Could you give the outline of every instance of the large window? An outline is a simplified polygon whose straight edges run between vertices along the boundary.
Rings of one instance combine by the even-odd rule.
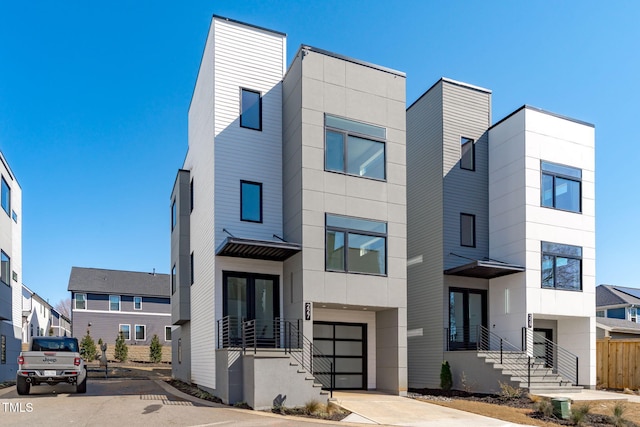
[[[386,129],[381,127],[334,116],[326,115],[325,120],[326,133],[325,148],[325,170],[378,179],[382,180],[386,178],[385,169],[385,147]]]
[[[10,274],[11,270],[10,263],[10,258],[4,251],[0,251],[0,280],[9,287],[10,285]]]
[[[241,221],[257,222],[262,223],[262,184],[260,183],[245,181],[241,181]]]
[[[546,242],[542,242],[542,287],[569,290],[581,290],[582,280],[582,247],[554,243]]]
[[[326,214],[326,270],[331,271],[337,271],[383,275],[386,275],[386,250],[387,224],[383,222]]]
[[[122,333],[124,340],[129,340],[131,339],[130,332],[130,325],[128,324],[120,324],[119,327],[119,332]]]
[[[110,311],[120,311],[120,296],[118,295],[110,295],[109,298],[109,303]]]
[[[461,246],[472,247],[476,246],[475,216],[476,215],[462,213],[460,215],[460,242]]]
[[[87,298],[86,294],[80,293],[76,294],[75,295],[75,309],[78,310],[84,310],[87,308],[86,303]]]
[[[261,101],[261,96],[259,92],[247,89],[241,88],[241,105],[240,126],[246,128],[257,130],[261,130],[262,128],[261,112],[262,108]]]
[[[571,167],[543,161],[541,162],[542,180],[541,206],[574,212],[581,212],[581,181],[582,173],[581,169]]]
[[[461,137],[461,147],[460,166],[462,169],[474,171],[475,169],[475,151],[474,140],[466,137]]]
[[[145,341],[146,337],[146,326],[144,325],[135,325],[135,340]]]
[[[3,176],[1,182],[1,192],[0,197],[1,201],[1,205],[4,211],[9,215],[11,215],[11,201],[10,188]]]

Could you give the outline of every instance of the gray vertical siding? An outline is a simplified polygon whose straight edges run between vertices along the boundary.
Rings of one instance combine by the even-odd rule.
[[[442,361],[443,311],[443,267],[442,250],[443,244],[442,221],[443,214],[442,145],[443,126],[442,113],[442,83],[437,83],[407,110],[407,234],[412,237],[408,240],[408,261],[421,256],[423,261],[407,267],[408,287],[408,331],[422,329],[422,335],[408,337],[408,365],[409,387],[439,387],[439,367]]]
[[[191,252],[190,237],[190,222],[191,206],[190,191],[191,175],[189,171],[184,170],[180,170],[177,176],[171,200],[171,204],[175,200],[177,207],[177,221],[175,229],[171,232],[171,257],[170,274],[171,276],[173,266],[176,265],[176,277],[175,292],[171,297],[172,302],[171,306],[172,320],[173,324],[182,324],[190,319],[190,303],[191,273],[190,256]]]

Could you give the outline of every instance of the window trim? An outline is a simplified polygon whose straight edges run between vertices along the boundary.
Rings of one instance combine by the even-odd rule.
[[[75,293],[74,296],[74,310],[87,310],[87,294],[85,293]],[[84,304],[84,308],[78,308],[78,302],[77,298],[79,295],[83,295],[84,299],[83,300]]]
[[[324,171],[329,172],[336,173],[355,177],[369,179],[383,182],[387,182],[387,152],[386,154],[387,141],[386,137],[387,133],[387,128],[375,124],[344,117],[324,113]],[[352,174],[347,171],[348,159],[348,137],[350,136],[383,144],[383,178],[379,178],[365,175]],[[327,131],[343,134],[343,171],[327,168]],[[384,131],[384,138],[370,134],[360,132],[350,129],[345,129],[327,124],[327,117],[332,117],[343,120],[378,128]]]
[[[172,331],[171,326],[165,326],[164,330],[165,332],[164,336],[164,340],[167,342],[171,342],[173,340],[169,339],[171,338],[167,339],[167,331],[168,329],[170,336]]]
[[[544,160],[540,160],[540,206],[544,208],[557,210],[565,212],[576,213],[582,214],[582,169],[572,166],[551,162]],[[556,178],[559,178],[579,183],[579,191],[578,200],[579,206],[577,211],[573,210],[563,209],[556,206]],[[544,175],[550,176],[552,179],[552,202],[553,206],[548,206],[544,205]],[[573,169],[580,172],[580,178],[554,171],[544,170],[544,165],[545,163],[550,165]]]
[[[475,140],[461,135],[460,140],[461,144],[460,145],[460,169],[470,171],[476,171],[476,165]],[[463,148],[467,144],[471,144],[470,154],[471,158],[471,168],[465,167],[463,165],[463,159],[464,155]]]
[[[0,262],[5,262],[4,258],[6,257],[7,266],[6,267],[6,281],[1,277],[5,276],[4,271],[0,263],[0,282],[4,283],[7,286],[11,287],[11,257],[6,253],[2,250],[0,250]]]
[[[140,296],[134,296],[133,299],[133,309],[136,310],[142,310],[142,297]],[[139,308],[136,308],[136,299],[139,299]]]
[[[475,248],[477,243],[476,234],[476,215],[467,213],[460,213],[460,246],[464,247]],[[470,245],[464,243],[463,234],[463,217],[467,217],[471,218],[472,222],[472,234],[471,238],[473,243]]]
[[[240,180],[240,220],[244,222],[263,223],[263,184],[259,182],[250,181],[246,180]],[[243,192],[243,188],[245,184],[250,185],[258,186],[259,190],[259,220],[247,219],[243,218],[243,205],[244,201]]]
[[[123,332],[123,336],[126,342],[131,340],[131,331],[130,324],[119,324],[118,334],[119,336],[120,332]],[[128,330],[128,336],[124,335],[124,331],[122,330],[122,326],[126,326]]]
[[[325,254],[325,271],[352,274],[358,274],[384,277],[388,277],[388,222],[384,221],[368,219],[368,218],[355,217],[329,213],[325,213],[325,246],[324,250]],[[384,273],[374,273],[349,270],[349,233],[368,236],[383,238],[385,254],[384,259]],[[327,237],[329,231],[341,232],[344,233],[344,249],[343,257],[344,269],[341,270],[329,268],[328,263],[328,244]],[[352,228],[345,228],[337,226],[329,226],[327,221],[330,216],[343,218],[360,220],[377,223],[384,224],[386,232],[383,233]]]
[[[254,89],[250,89],[245,87],[239,87],[240,91],[239,120],[239,124],[241,128],[249,129],[258,131],[262,131],[263,127],[262,114],[262,92]],[[257,128],[243,124],[243,99],[243,95],[244,91],[258,95],[258,121],[259,123]]]
[[[109,297],[109,311],[117,312],[121,311],[121,297],[120,295],[116,295],[110,294]],[[117,310],[113,310],[112,307],[112,303],[111,298],[113,297],[117,297],[118,299],[118,308]]]
[[[582,254],[583,248],[579,246],[559,243],[545,241],[541,241],[541,250],[540,252],[541,256],[540,260],[541,276],[541,288],[544,289],[564,291],[579,292],[583,292],[583,256]],[[579,288],[558,287],[556,281],[557,275],[556,271],[557,267],[557,259],[558,257],[567,259],[578,260],[580,265],[579,274]],[[553,257],[553,286],[544,286],[544,269],[542,264],[545,256]],[[580,256],[559,252],[549,251],[545,251],[544,248],[545,243],[550,244],[572,247],[580,249]]]
[[[146,325],[139,324],[135,324],[134,327],[134,341],[146,341]],[[142,327],[143,334],[143,338],[141,338],[141,339],[137,337],[137,329],[138,327]]]

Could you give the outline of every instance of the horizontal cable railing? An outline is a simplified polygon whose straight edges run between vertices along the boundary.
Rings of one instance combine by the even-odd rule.
[[[550,368],[556,373],[569,382],[574,385],[578,385],[578,369],[579,357],[548,339],[544,335],[529,328],[523,328],[523,349],[527,349],[529,345],[534,346],[528,353],[532,354],[536,361],[544,363],[546,367]]]

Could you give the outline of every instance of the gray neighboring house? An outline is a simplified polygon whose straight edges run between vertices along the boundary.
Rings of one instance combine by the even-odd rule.
[[[96,342],[101,338],[109,345],[114,345],[119,331],[124,333],[127,346],[150,345],[153,335],[157,334],[163,346],[171,346],[171,323],[170,286],[169,275],[154,273],[72,267],[68,286],[68,290],[72,293],[72,328],[73,336],[81,339],[88,330]]]
[[[634,288],[610,285],[599,285],[596,289],[596,317],[600,318],[621,319],[636,323],[640,323],[637,315],[640,304],[640,289]]]
[[[632,321],[622,319],[610,318],[596,318],[596,337],[599,339],[607,338],[614,339],[640,339],[640,324]]]

